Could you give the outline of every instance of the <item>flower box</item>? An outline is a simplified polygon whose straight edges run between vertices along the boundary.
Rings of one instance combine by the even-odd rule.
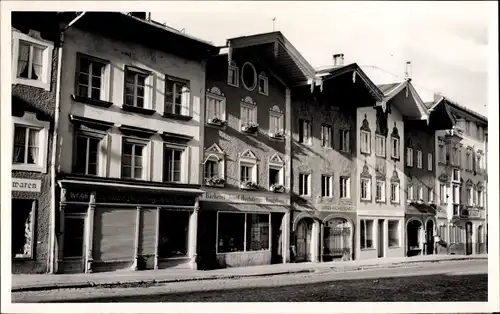
[[[275,133],[271,133],[270,136],[271,138],[278,139],[283,139],[284,137],[284,133],[282,132],[277,132]]]
[[[258,186],[257,185],[256,183],[251,181],[247,181],[240,184],[240,188],[244,190],[256,190]]]
[[[246,133],[250,133],[253,134],[257,132],[258,132],[259,128],[258,124],[253,123],[250,123],[242,125],[242,131]]]
[[[208,120],[208,124],[209,124],[221,127],[225,126],[227,123],[228,122],[217,117],[215,117]]]
[[[225,180],[222,178],[220,178],[215,176],[210,178],[205,178],[205,185],[209,187],[224,187],[225,183]]]
[[[284,193],[285,191],[285,187],[283,185],[279,184],[273,184],[272,186],[271,184],[270,191],[271,191],[275,193]]]

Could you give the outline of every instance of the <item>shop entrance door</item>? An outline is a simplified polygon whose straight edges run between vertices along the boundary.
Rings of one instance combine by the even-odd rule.
[[[385,245],[384,240],[384,220],[378,220],[378,256],[379,258],[383,258],[384,256],[384,249]]]
[[[64,261],[63,272],[68,273],[77,273],[85,271],[85,237],[86,215],[66,215],[64,222],[64,232],[63,255]]]
[[[306,261],[311,261],[311,243],[312,223],[307,221],[306,219],[302,219],[298,224],[297,229],[297,251],[296,260],[297,262]]]

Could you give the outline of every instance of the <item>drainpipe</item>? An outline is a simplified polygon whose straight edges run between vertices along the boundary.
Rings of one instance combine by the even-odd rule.
[[[55,256],[56,230],[56,215],[57,211],[56,206],[56,179],[57,149],[58,145],[57,145],[59,121],[60,102],[61,94],[61,85],[62,63],[62,49],[64,41],[64,32],[83,16],[86,14],[82,12],[60,31],[60,41],[58,51],[56,87],[55,111],[54,120],[54,126],[52,144],[52,152],[50,164],[51,172],[51,210],[50,225],[49,258],[49,273],[54,274],[56,262]]]

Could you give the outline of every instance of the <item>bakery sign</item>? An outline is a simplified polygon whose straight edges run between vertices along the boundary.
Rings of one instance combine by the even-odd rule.
[[[247,203],[267,205],[290,205],[290,200],[286,198],[282,198],[275,196],[263,196],[243,194],[234,194],[215,192],[205,192],[200,199],[202,201],[220,202],[231,203]]]
[[[41,192],[41,180],[28,179],[16,178],[12,178],[12,191],[33,192]]]

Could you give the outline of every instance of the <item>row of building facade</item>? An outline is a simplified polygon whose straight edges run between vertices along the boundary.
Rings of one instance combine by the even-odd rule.
[[[342,53],[334,56],[334,66],[316,71],[280,32],[228,39],[226,47],[217,47],[151,20],[145,12],[120,13],[116,12],[20,12],[12,14],[12,115],[13,127],[12,172],[12,272],[41,273],[95,272],[126,268],[138,269],[181,268],[203,269],[276,263],[364,259],[427,254],[478,254],[487,252],[487,118],[441,96],[428,103],[421,100],[410,79],[378,86],[355,64],[344,65]]]

